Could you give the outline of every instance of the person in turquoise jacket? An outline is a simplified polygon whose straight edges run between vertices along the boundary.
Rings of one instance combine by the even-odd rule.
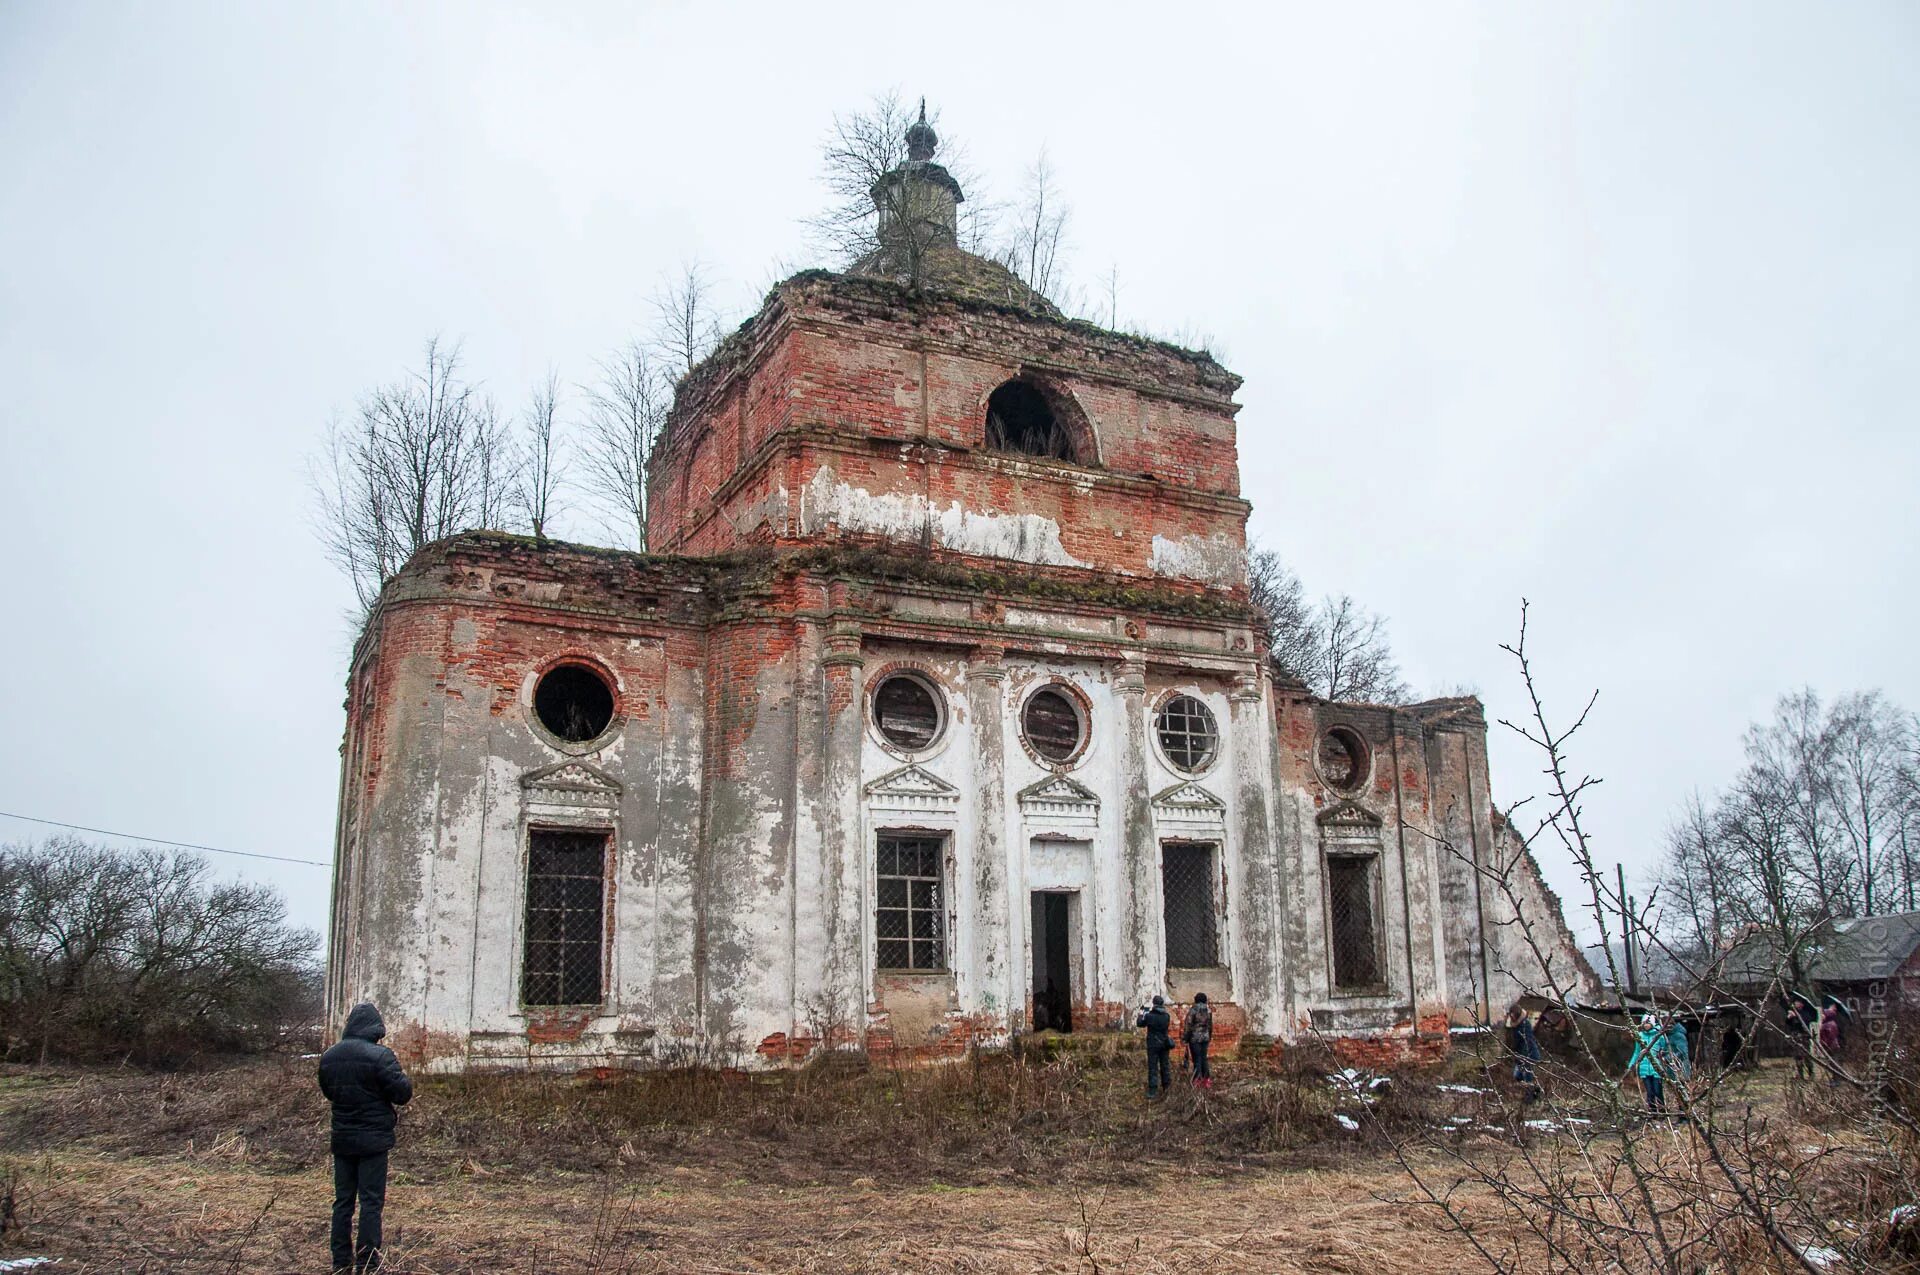
[[[1654,1015],[1648,1014],[1642,1020],[1633,1055],[1628,1066],[1630,1072],[1637,1071],[1649,1113],[1665,1114],[1663,1079],[1663,1071],[1670,1049],[1667,1034]]]
[[[1684,1025],[1676,1016],[1666,1028],[1666,1034],[1669,1056],[1668,1064],[1671,1076],[1682,1084],[1690,1080],[1692,1072],[1692,1052],[1689,1037]]]

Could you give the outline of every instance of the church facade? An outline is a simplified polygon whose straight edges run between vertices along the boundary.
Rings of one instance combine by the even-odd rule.
[[[1248,600],[1232,374],[1207,355],[1069,320],[998,265],[960,250],[953,235],[960,192],[917,125],[908,160],[876,186],[880,247],[847,271],[797,274],[682,384],[650,469],[649,555],[475,532],[429,546],[386,586],[356,650],[349,679],[328,971],[331,1012],[375,999],[402,1054],[429,1068],[792,1064],[830,1047],[929,1059],[1007,1044],[1017,1033],[1131,1026],[1131,1007],[1157,993],[1182,1006],[1204,990],[1216,1007],[1222,1046],[1328,1035],[1381,1053],[1444,1049],[1449,1025],[1495,1017],[1517,996],[1590,977],[1524,846],[1494,817],[1480,704],[1457,698],[1404,707],[1324,702],[1270,668]]]

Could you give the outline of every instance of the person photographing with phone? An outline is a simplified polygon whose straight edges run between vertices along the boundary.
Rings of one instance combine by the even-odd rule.
[[[1141,1006],[1135,1025],[1146,1029],[1147,1069],[1147,1097],[1151,1099],[1171,1089],[1171,1074],[1170,1057],[1173,1045],[1170,1037],[1171,1017],[1165,1006],[1164,996],[1154,995],[1150,1004]]]

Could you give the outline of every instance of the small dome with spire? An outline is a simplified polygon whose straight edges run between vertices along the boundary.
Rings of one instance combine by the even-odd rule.
[[[926,102],[924,96],[920,102],[919,116],[916,122],[907,129],[905,136],[909,160],[921,162],[930,161],[938,148],[938,136],[926,120]]]

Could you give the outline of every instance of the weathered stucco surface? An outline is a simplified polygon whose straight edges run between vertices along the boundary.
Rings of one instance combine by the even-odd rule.
[[[383,1005],[398,1049],[431,1068],[788,1064],[843,1046],[929,1059],[1002,1043],[1033,1026],[1047,946],[1035,916],[1064,916],[1063,995],[1076,1030],[1123,1026],[1144,996],[1209,994],[1218,1007],[1222,1047],[1331,1032],[1373,1050],[1443,1049],[1447,1022],[1487,1014],[1548,981],[1512,921],[1514,897],[1539,919],[1555,976],[1583,973],[1553,899],[1512,833],[1494,821],[1479,704],[1455,699],[1402,708],[1322,703],[1270,671],[1247,601],[1231,375],[1208,358],[1020,308],[997,307],[871,280],[807,274],[778,287],[759,315],[684,383],[652,469],[654,557],[473,533],[428,547],[385,589],[351,667],[327,985],[335,1013],[365,997]],[[527,991],[529,842],[545,830],[605,835],[601,997],[592,1004],[529,1005]],[[884,833],[938,840],[941,969],[881,969],[876,928],[876,844]],[[1026,379],[1060,409],[1072,456],[1010,455],[985,448],[985,402],[1009,379]],[[1203,848],[1215,964],[1170,968],[1164,867],[1170,844]],[[1380,978],[1364,987],[1338,985],[1330,936],[1329,866],[1365,865]],[[571,744],[541,726],[533,702],[542,677],[558,665],[581,665],[608,686],[616,715],[599,737]],[[919,678],[940,707],[936,739],[904,750],[878,729],[874,689],[903,672]],[[1180,770],[1157,737],[1158,714],[1176,694],[1202,703],[1218,733],[1203,763]],[[1078,707],[1082,746],[1063,759],[1040,752],[1022,726],[1030,699],[1050,689]],[[1365,774],[1336,788],[1315,763],[1320,739],[1336,726],[1365,741]],[[1484,871],[1505,866],[1516,892],[1494,898]]]

